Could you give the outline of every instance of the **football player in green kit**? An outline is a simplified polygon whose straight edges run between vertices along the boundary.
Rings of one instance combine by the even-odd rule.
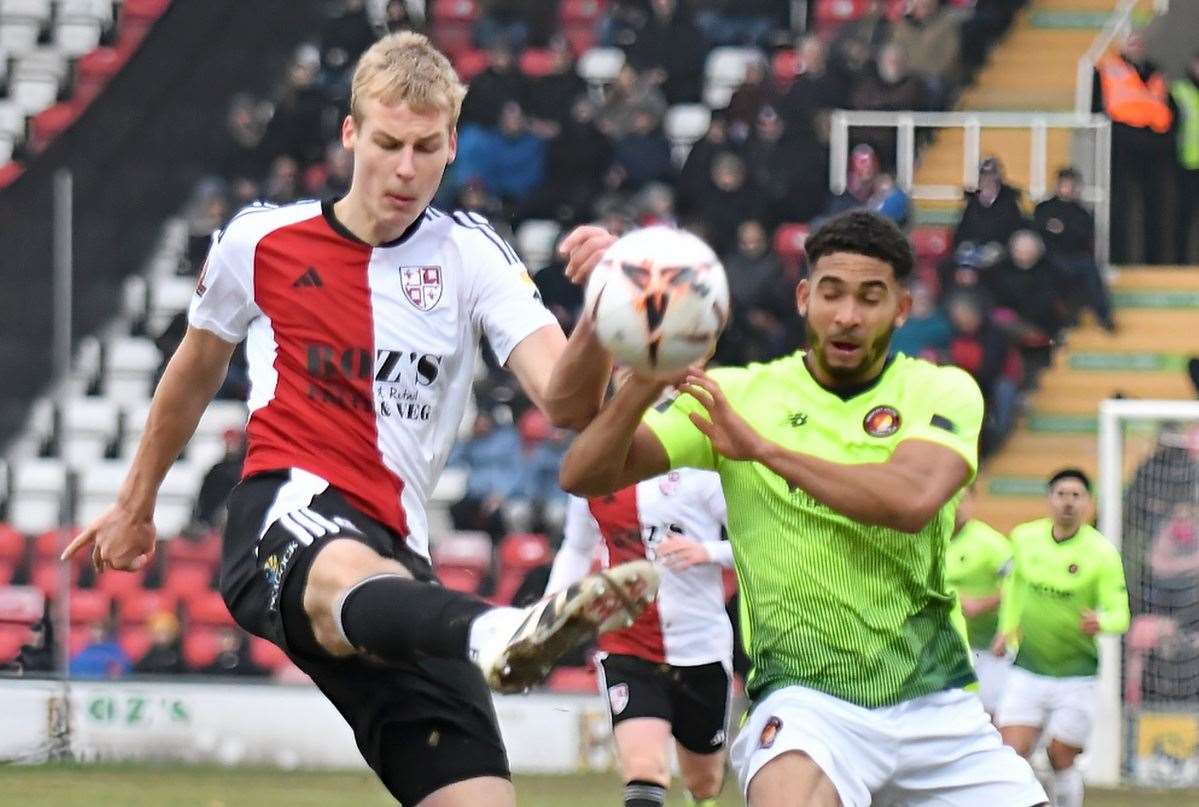
[[[966,624],[968,639],[972,651],[979,696],[987,713],[993,716],[1010,666],[1007,656],[996,656],[990,651],[997,631],[1002,581],[1010,569],[1012,554],[1010,544],[1005,536],[974,516],[976,495],[973,484],[964,492],[955,514],[955,531],[949,542],[946,567],[947,583],[957,593]]]
[[[895,225],[872,212],[854,211],[824,224],[806,243],[810,272],[797,289],[797,309],[805,317],[809,348],[768,363],[691,372],[675,398],[654,406],[667,384],[632,375],[574,442],[561,465],[561,483],[576,495],[600,496],[681,466],[715,470],[721,477],[741,598],[742,636],[753,667],[746,688],[754,704],[731,750],[731,762],[750,807],[866,807],[872,804],[935,804],[947,807],[1044,805],[1046,797],[1027,763],[1002,744],[976,697],[962,688],[974,681],[967,644],[952,622],[956,602],[945,581],[946,551],[958,492],[974,477],[983,410],[980,390],[967,373],[889,352],[891,334],[906,318],[912,302],[904,284],[915,263],[909,244]],[[594,252],[570,248],[571,263],[585,266]],[[568,237],[568,244],[603,242],[592,233]]]
[[[1031,752],[1044,732],[1058,807],[1081,807],[1084,782],[1073,761],[1086,746],[1093,722],[1099,657],[1096,635],[1124,633],[1131,619],[1120,552],[1101,534],[1086,522],[1091,508],[1091,483],[1084,472],[1071,468],[1056,472],[1048,482],[1050,517],[1018,525],[1011,534],[1014,561],[1011,574],[1005,582],[994,652],[1002,655],[1014,644],[1018,649],[995,719],[1005,742],[1025,757]]]

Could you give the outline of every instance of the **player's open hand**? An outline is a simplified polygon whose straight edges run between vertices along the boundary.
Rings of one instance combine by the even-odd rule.
[[[571,281],[577,284],[584,284],[609,246],[617,240],[616,236],[601,227],[593,225],[582,225],[571,231],[559,244],[558,251],[561,256],[567,258],[567,264],[565,268],[565,276]]]
[[[991,645],[990,649],[993,655],[1000,657],[1004,657],[1007,652],[1007,637],[1002,633],[997,633]]]
[[[683,571],[693,566],[711,562],[711,557],[706,548],[701,543],[676,533],[671,533],[669,537],[662,541],[657,548],[656,553],[657,558],[672,571]]]
[[[1085,635],[1094,636],[1100,631],[1100,624],[1098,614],[1092,610],[1087,610],[1082,613],[1080,624],[1080,628]]]
[[[679,390],[693,396],[706,410],[708,415],[706,419],[697,413],[691,413],[689,417],[699,430],[709,437],[716,451],[732,460],[756,460],[761,456],[765,441],[731,405],[716,382],[702,370],[692,370]]]
[[[64,561],[86,546],[92,546],[92,561],[97,572],[101,572],[108,568],[125,571],[133,571],[143,568],[152,557],[155,550],[156,531],[150,516],[137,516],[118,503],[109,507],[73,540],[61,556]]]

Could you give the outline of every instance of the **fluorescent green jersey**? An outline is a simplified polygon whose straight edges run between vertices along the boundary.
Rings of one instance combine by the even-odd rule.
[[[1007,538],[982,521],[971,519],[949,541],[946,571],[948,584],[960,597],[981,598],[990,597],[998,593],[1012,556],[1011,548]],[[988,649],[993,641],[998,626],[998,607],[966,619],[969,642],[973,648]]]
[[[1047,518],[1016,526],[1011,535],[1014,560],[1012,572],[1005,583],[1000,613],[1000,628],[1005,634],[1018,636],[1016,665],[1038,674],[1058,677],[1095,675],[1098,668],[1098,650],[1095,638],[1084,634],[1079,625],[1085,610],[1097,611],[1102,633],[1123,633],[1129,627],[1130,613],[1120,553],[1103,535],[1089,525],[1082,525],[1073,537],[1058,542],[1052,535],[1052,520]]]
[[[945,547],[953,527],[953,503],[948,504],[917,534],[859,523],[829,508],[757,462],[731,461],[715,453],[710,441],[689,419],[687,413],[704,411],[694,397],[685,394],[647,414],[645,420],[661,441],[673,466],[712,469],[720,473],[728,509],[728,523],[741,595],[741,625],[746,648],[753,665],[747,688],[754,699],[783,686],[800,684],[868,708],[895,703],[973,681],[967,646],[950,621],[956,602],[945,582]],[[773,362],[711,371],[731,404],[760,434],[786,448],[841,464],[885,463],[901,442],[914,439],[935,442],[959,453],[975,470],[977,440],[983,412],[980,390],[967,373],[898,355],[870,386],[840,396],[814,381],[799,352]]]

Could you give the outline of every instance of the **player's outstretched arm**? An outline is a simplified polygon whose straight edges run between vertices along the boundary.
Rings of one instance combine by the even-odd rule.
[[[1121,634],[1127,631],[1131,620],[1129,602],[1122,562],[1119,553],[1111,552],[1106,559],[1097,581],[1098,619],[1099,632],[1107,634]]]
[[[663,382],[648,380],[632,375],[573,442],[563,459],[559,480],[563,489],[578,496],[596,496],[610,493],[669,470],[669,459],[662,444],[650,428],[640,423],[645,411],[656,402],[667,385]]]
[[[693,372],[682,389],[696,398],[707,412],[708,418],[692,413],[691,420],[711,441],[715,450],[730,459],[756,461],[768,467],[795,488],[801,488],[832,509],[858,521],[913,533],[920,531],[968,480],[970,469],[965,459],[954,450],[930,441],[910,439],[900,444],[885,463],[840,464],[791,450],[762,437],[732,407],[715,380],[703,372]]]
[[[207,331],[191,327],[171,359],[155,392],[144,432],[131,466],[114,503],[78,536],[63,553],[64,560],[88,545],[93,545],[93,562],[98,572],[105,569],[134,570],[144,565],[154,553],[155,533],[152,519],[158,490],[168,469],[181,452],[194,431],[201,416],[223,381],[232,354],[236,346]]]

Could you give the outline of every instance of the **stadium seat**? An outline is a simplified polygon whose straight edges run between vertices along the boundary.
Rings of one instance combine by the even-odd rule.
[[[59,90],[59,84],[56,79],[46,76],[26,76],[18,77],[14,76],[10,81],[9,88],[9,98],[27,115],[33,115],[48,107],[56,101]]]
[[[68,644],[69,654],[72,658],[90,644],[92,640],[92,632],[93,626],[89,625],[72,624],[70,627]]]
[[[554,55],[550,50],[542,48],[529,48],[521,53],[519,60],[519,66],[523,75],[530,78],[541,78],[551,73],[553,69]]]
[[[66,547],[80,532],[79,528],[61,526],[41,532],[33,538],[31,546],[32,557],[34,562],[44,562],[57,561],[61,553]]]
[[[220,651],[220,642],[219,635],[216,629],[203,627],[188,630],[183,639],[182,648],[184,661],[190,667],[196,669],[202,668],[212,663]]]
[[[579,75],[594,89],[598,89],[614,81],[624,64],[625,60],[625,53],[617,47],[595,47],[586,51],[579,57],[576,68]]]
[[[28,459],[20,462],[13,471],[12,501],[9,512],[10,523],[15,529],[28,534],[36,534],[55,526],[61,521],[61,508],[67,486],[66,466],[61,461],[52,459]]]
[[[0,21],[0,50],[10,56],[17,56],[32,51],[37,47],[37,43],[40,33],[41,23],[37,20],[25,18],[6,18]]]
[[[793,49],[784,49],[775,53],[771,62],[772,75],[776,83],[780,88],[789,87],[799,73],[802,65],[798,53]]]
[[[553,692],[564,693],[584,693],[591,694],[597,692],[597,678],[596,671],[590,667],[565,666],[556,668],[549,677],[545,686]]]
[[[700,104],[675,104],[668,109],[664,121],[664,131],[673,146],[685,146],[689,147],[703,137],[708,130],[711,120],[711,111],[707,106]]]
[[[472,47],[472,28],[475,20],[479,15],[479,8],[476,0],[433,0],[430,16],[431,20],[430,33],[433,40],[443,51],[452,56]]]
[[[166,540],[160,543],[160,551],[165,549],[167,561],[171,565],[188,562],[201,563],[215,569],[220,558],[221,548],[221,536],[217,533],[211,533],[198,540],[193,540],[180,537]]]
[[[804,245],[811,229],[807,224],[795,223],[784,223],[777,228],[774,235],[774,248],[780,259],[792,269],[796,268],[804,255]]]
[[[55,25],[53,37],[56,45],[63,53],[73,58],[81,56],[96,48],[99,44],[102,32],[100,23],[96,20],[84,19],[62,20]]]
[[[447,505],[459,501],[465,493],[469,472],[464,468],[454,466],[444,469],[431,496],[431,502],[440,503]],[[473,418],[468,413],[464,420],[473,422]]]
[[[253,635],[250,641],[250,659],[260,666],[272,672],[291,663],[286,653],[279,647],[267,640]]]
[[[464,48],[453,53],[453,64],[460,79],[464,82],[468,82],[486,69],[489,65],[489,55],[484,51],[472,48]]]
[[[817,0],[814,11],[815,24],[818,29],[828,26],[835,28],[845,23],[859,19],[865,14],[869,7],[871,0]]]
[[[211,591],[212,573],[207,567],[189,564],[185,564],[168,570],[164,578],[162,588],[180,598],[187,599],[197,595]]]
[[[138,595],[142,590],[146,571],[143,569],[131,572],[108,570],[97,575],[94,586],[95,590],[105,593],[115,600],[122,602],[130,597]]]
[[[711,109],[724,109],[733,93],[744,81],[748,65],[753,61],[764,62],[763,53],[756,48],[744,47],[716,47],[709,53],[705,63],[704,73],[705,77],[704,101]]]
[[[69,610],[72,623],[90,625],[104,621],[109,618],[112,605],[111,597],[107,594],[97,590],[73,588],[70,593]]]
[[[51,18],[51,0],[0,0],[0,19],[21,18],[31,19],[46,22]]]
[[[119,426],[119,410],[116,402],[105,397],[87,396],[62,401],[59,405],[59,423],[60,456],[72,467],[80,468],[102,458],[110,443],[115,440]]]
[[[62,588],[61,571],[65,565],[69,570],[71,587],[78,585],[79,573],[79,567],[75,564],[68,565],[55,560],[49,561],[34,562],[30,576],[31,584],[39,590],[48,598],[54,598]]]
[[[6,559],[0,559],[0,586],[6,586],[12,579],[16,570],[16,562]]]
[[[169,468],[160,488],[154,515],[154,523],[160,534],[170,535],[179,533],[189,524],[194,508],[194,503],[203,479],[203,474],[196,466],[186,462],[177,462]]]
[[[164,611],[175,613],[179,596],[172,591],[139,589],[131,592],[117,602],[118,619],[125,625],[142,625],[156,614]],[[119,574],[114,572],[106,572],[100,575],[100,579]]]
[[[175,315],[187,309],[195,293],[196,283],[195,278],[170,275],[152,278],[149,287],[149,307],[147,313],[147,327],[152,333],[163,329]]]
[[[28,642],[31,637],[28,625],[20,625],[0,623],[0,664],[8,663],[18,655],[22,646]]]
[[[19,139],[24,136],[26,129],[26,118],[23,110],[10,100],[0,99],[0,135],[7,136],[13,139]]]
[[[106,397],[118,403],[126,403],[144,400],[150,396],[153,377],[161,362],[161,355],[151,339],[143,337],[115,337],[106,343],[105,352],[104,388]]]
[[[490,573],[492,562],[492,543],[485,532],[459,531],[444,536],[431,547],[431,554],[437,576],[444,586],[453,590],[473,593],[477,592],[484,578]]]
[[[79,470],[77,477],[78,484],[77,503],[77,518],[80,523],[89,523],[113,503],[118,493],[130,463],[125,460],[95,460],[87,464]]]
[[[201,438],[222,439],[225,433],[230,430],[245,430],[248,418],[248,411],[245,403],[240,401],[214,400],[205,410],[197,426],[195,434]]]
[[[208,590],[194,595],[185,602],[184,610],[189,626],[205,626],[216,627],[227,626],[232,627],[236,625],[224,602],[222,595],[216,591]]]
[[[909,235],[909,239],[918,260],[922,261],[937,262],[948,256],[952,249],[952,232],[948,227],[922,226],[913,229]]]
[[[19,563],[26,553],[26,542],[24,536],[14,528],[6,524],[0,523],[0,560]]]
[[[530,219],[521,223],[515,234],[517,248],[526,266],[530,271],[536,273],[554,260],[554,248],[561,230],[560,225],[554,220]]]
[[[560,31],[567,40],[576,56],[581,55],[594,46],[597,38],[597,30],[605,4],[599,0],[563,0],[559,7]]]
[[[474,570],[454,567],[443,567],[435,566],[434,571],[437,578],[444,588],[461,593],[477,594],[482,584],[482,579]]]
[[[117,640],[119,645],[131,661],[135,663],[145,656],[152,643],[152,639],[147,630],[140,626],[122,628],[117,635]]]
[[[502,603],[509,603],[528,573],[533,569],[549,563],[552,559],[552,552],[545,536],[533,533],[514,533],[505,537],[499,545],[499,573],[496,590],[495,601]]]
[[[4,134],[0,134],[0,163],[6,163],[11,160],[16,148],[16,139],[12,136]]]
[[[57,19],[61,21],[70,20],[93,20],[105,27],[110,26],[114,20],[112,0],[58,0],[58,6]]]

